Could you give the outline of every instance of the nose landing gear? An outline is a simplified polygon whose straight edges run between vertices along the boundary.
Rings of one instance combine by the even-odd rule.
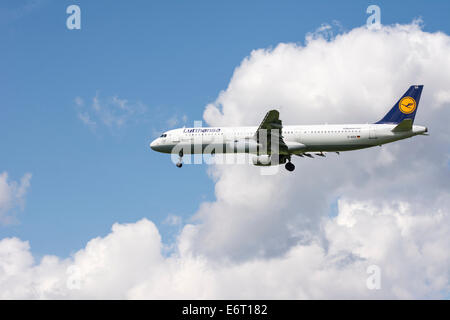
[[[182,149],[179,153],[179,160],[176,164],[177,167],[180,168],[182,167],[182,162],[183,152]]]

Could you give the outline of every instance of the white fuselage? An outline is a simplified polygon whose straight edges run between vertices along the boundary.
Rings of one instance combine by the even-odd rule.
[[[427,127],[414,125],[410,131],[396,132],[391,131],[397,124],[361,124],[327,125],[288,125],[282,127],[282,137],[289,149],[289,154],[300,154],[308,152],[336,152],[354,150],[376,146],[407,138],[427,132]],[[211,153],[212,149],[216,153],[232,153],[241,152],[256,153],[258,149],[251,147],[256,145],[255,134],[258,127],[217,127],[181,128],[168,131],[149,145],[153,150],[165,153],[172,153],[175,147],[182,148],[184,153]]]

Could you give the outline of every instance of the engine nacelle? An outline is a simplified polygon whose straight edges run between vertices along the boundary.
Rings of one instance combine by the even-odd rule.
[[[253,165],[258,166],[269,166],[282,164],[286,162],[286,157],[280,156],[278,157],[278,161],[273,161],[277,159],[276,158],[274,159],[275,156],[267,155],[261,155],[257,156],[254,156],[252,159]]]
[[[252,159],[253,164],[257,166],[270,166],[271,164],[271,156],[269,155],[261,155],[259,156],[254,156]]]

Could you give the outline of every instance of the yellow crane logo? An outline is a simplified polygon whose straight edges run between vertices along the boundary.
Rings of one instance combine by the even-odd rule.
[[[416,107],[416,101],[411,97],[405,97],[401,99],[399,103],[399,108],[402,113],[406,114],[410,114],[415,111]]]

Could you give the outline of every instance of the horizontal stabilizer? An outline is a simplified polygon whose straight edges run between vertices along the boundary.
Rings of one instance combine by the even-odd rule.
[[[413,130],[412,129],[413,120],[411,119],[405,119],[399,123],[396,127],[391,130],[394,132],[401,132]]]

